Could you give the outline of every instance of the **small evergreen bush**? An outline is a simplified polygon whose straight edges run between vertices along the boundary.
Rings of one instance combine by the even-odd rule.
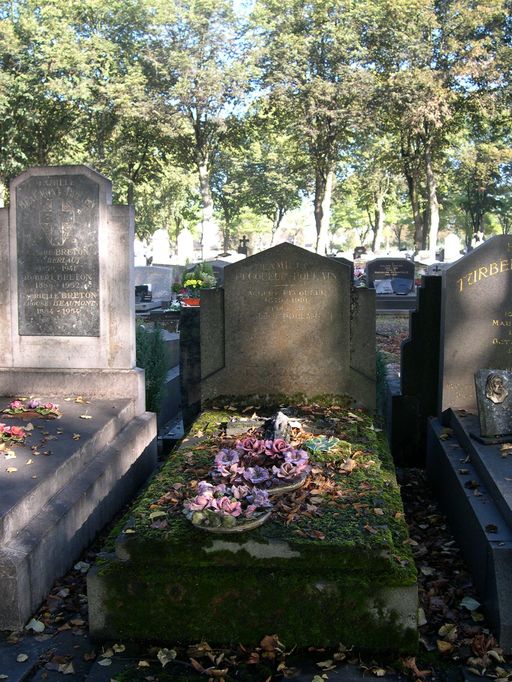
[[[137,324],[136,331],[136,362],[137,366],[145,370],[146,404],[147,411],[159,412],[164,397],[165,381],[167,370],[165,344],[161,328],[157,325],[152,328],[148,328],[142,324]]]

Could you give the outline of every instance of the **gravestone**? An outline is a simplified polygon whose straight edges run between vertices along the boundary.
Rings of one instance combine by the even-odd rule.
[[[169,235],[167,230],[161,227],[154,232],[151,238],[150,247],[153,258],[152,263],[156,264],[165,265],[169,264],[171,260],[171,256]]]
[[[56,577],[65,572],[98,531],[117,512],[153,470],[156,460],[156,416],[145,411],[144,373],[135,367],[134,281],[133,274],[133,213],[130,207],[111,205],[111,182],[86,166],[29,169],[10,183],[11,208],[0,210],[0,286],[3,292],[0,302],[0,410],[16,397],[29,396],[60,404],[62,415],[58,422],[41,425],[37,415],[33,419],[35,428],[25,444],[15,446],[19,463],[37,453],[39,429],[44,428],[53,442],[48,457],[31,457],[30,475],[17,468],[14,480],[3,467],[0,471],[0,573],[5,588],[0,595],[0,629],[20,629],[45,596]],[[15,416],[10,418],[12,425],[24,424]]]
[[[413,291],[415,280],[415,269],[414,262],[405,259],[383,258],[379,258],[368,262],[366,266],[366,273],[368,286],[376,289],[377,294],[384,293],[403,295],[409,294]]]
[[[409,336],[401,345],[400,373],[388,372],[386,398],[386,421],[388,438],[395,463],[401,466],[424,466],[427,442],[427,423],[429,417],[438,414],[438,387],[441,299],[441,277],[424,276],[417,293],[417,308],[409,314]]]
[[[485,439],[480,432],[507,429],[508,375],[512,367],[512,235],[501,235],[489,239],[443,272],[438,417],[430,420],[428,430],[427,472],[464,554],[491,625],[504,651],[512,652],[512,495],[509,466],[495,438]],[[475,374],[484,412],[479,422],[474,378]],[[489,420],[490,412],[503,411],[499,419]]]
[[[451,407],[476,412],[476,399],[474,385],[474,373],[481,368],[512,369],[512,235],[499,235],[488,240],[448,268],[443,275],[442,314],[441,323],[440,392],[440,413]]]
[[[224,268],[224,288],[204,292],[201,302],[201,334],[202,400],[222,395],[279,394],[291,395],[301,393],[310,396],[325,394],[345,394],[373,409],[375,403],[375,312],[373,291],[352,288],[352,275],[350,267],[333,259],[322,257],[288,243],[284,243]]]
[[[463,245],[458,235],[454,233],[450,233],[445,237],[444,244],[444,261],[449,262],[454,261],[460,258]]]
[[[166,301],[170,301],[172,297],[172,284],[180,275],[181,268],[175,266],[171,267],[159,266],[148,266],[144,267],[135,267],[135,285],[142,285],[146,284],[150,286],[153,300]]]

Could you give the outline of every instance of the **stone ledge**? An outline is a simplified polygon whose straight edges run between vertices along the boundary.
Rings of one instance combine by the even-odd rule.
[[[512,653],[512,532],[493,500],[482,478],[455,437],[447,434],[438,420],[433,418],[429,420],[428,431],[427,473],[450,523],[453,532],[462,549],[490,621],[501,646],[506,653]],[[471,489],[464,485],[469,481],[473,481]],[[474,496],[475,484],[479,494]]]
[[[56,493],[42,508],[32,510],[32,520],[0,550],[0,577],[5,588],[0,598],[0,630],[20,629],[37,608],[56,578],[64,573],[73,563],[95,535],[131,497],[152,472],[156,463],[156,426],[154,413],[145,413],[130,422],[109,445],[96,455],[69,484]]]

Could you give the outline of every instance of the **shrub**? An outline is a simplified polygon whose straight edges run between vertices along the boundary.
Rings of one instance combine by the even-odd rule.
[[[165,343],[161,329],[157,324],[152,328],[148,328],[142,324],[137,324],[136,331],[136,362],[137,366],[145,370],[146,406],[147,411],[159,412],[164,397],[165,381],[167,370],[165,347]]]

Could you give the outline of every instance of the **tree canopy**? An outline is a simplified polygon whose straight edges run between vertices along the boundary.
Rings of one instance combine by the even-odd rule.
[[[507,232],[511,231],[512,179],[511,123],[512,22],[508,0],[254,0],[248,12],[228,0],[0,0],[0,193],[6,200],[9,180],[31,165],[88,163],[113,179],[117,200],[135,204],[137,232],[143,238],[164,226],[173,240],[183,227],[197,227],[206,254],[234,247],[242,234],[264,230],[269,244],[275,240],[288,213],[308,202],[320,254],[364,242],[375,250],[388,245],[435,251],[439,236],[455,230],[469,245],[473,232]]]

